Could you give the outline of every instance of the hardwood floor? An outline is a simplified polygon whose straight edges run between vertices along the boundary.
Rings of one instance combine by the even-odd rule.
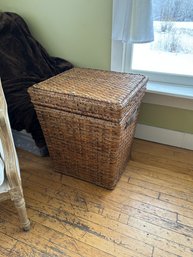
[[[18,149],[24,191],[28,214],[32,224],[30,232],[21,232],[16,211],[11,201],[0,202],[0,256],[16,257],[23,256],[29,257],[45,256],[102,257],[112,256],[121,257],[193,257],[193,152],[181,149],[139,140],[135,140],[132,151],[132,159],[117,186],[112,192],[85,182],[53,172],[49,157],[44,158],[38,157]]]

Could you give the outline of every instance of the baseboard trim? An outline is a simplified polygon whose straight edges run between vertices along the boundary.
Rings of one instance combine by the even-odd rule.
[[[168,145],[179,147],[191,150],[193,150],[193,134],[185,133],[171,130],[167,129],[150,126],[141,124],[138,124],[136,130],[135,137],[141,139]]]

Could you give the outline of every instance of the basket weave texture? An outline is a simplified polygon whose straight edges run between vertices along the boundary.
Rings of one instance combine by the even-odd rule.
[[[144,96],[147,78],[141,75],[121,73],[88,69],[74,68],[33,86],[29,90],[30,95],[35,107],[48,147],[50,155],[53,160],[55,170],[62,173],[82,179],[106,188],[111,189],[115,186],[121,175],[129,158],[133,138],[135,130],[139,107],[143,96]]]

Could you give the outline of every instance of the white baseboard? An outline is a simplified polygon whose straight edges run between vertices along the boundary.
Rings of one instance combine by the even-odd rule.
[[[138,124],[136,130],[135,137],[137,138],[155,142],[168,145],[179,147],[191,150],[193,150],[193,134],[190,134],[176,131],[160,128],[155,127],[141,124]]]

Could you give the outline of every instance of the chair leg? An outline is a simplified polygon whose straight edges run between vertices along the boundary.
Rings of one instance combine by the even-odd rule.
[[[14,199],[14,204],[18,212],[19,216],[20,222],[24,231],[28,231],[30,228],[30,222],[27,216],[26,207],[25,205],[25,201],[23,197],[20,198],[15,200]]]

